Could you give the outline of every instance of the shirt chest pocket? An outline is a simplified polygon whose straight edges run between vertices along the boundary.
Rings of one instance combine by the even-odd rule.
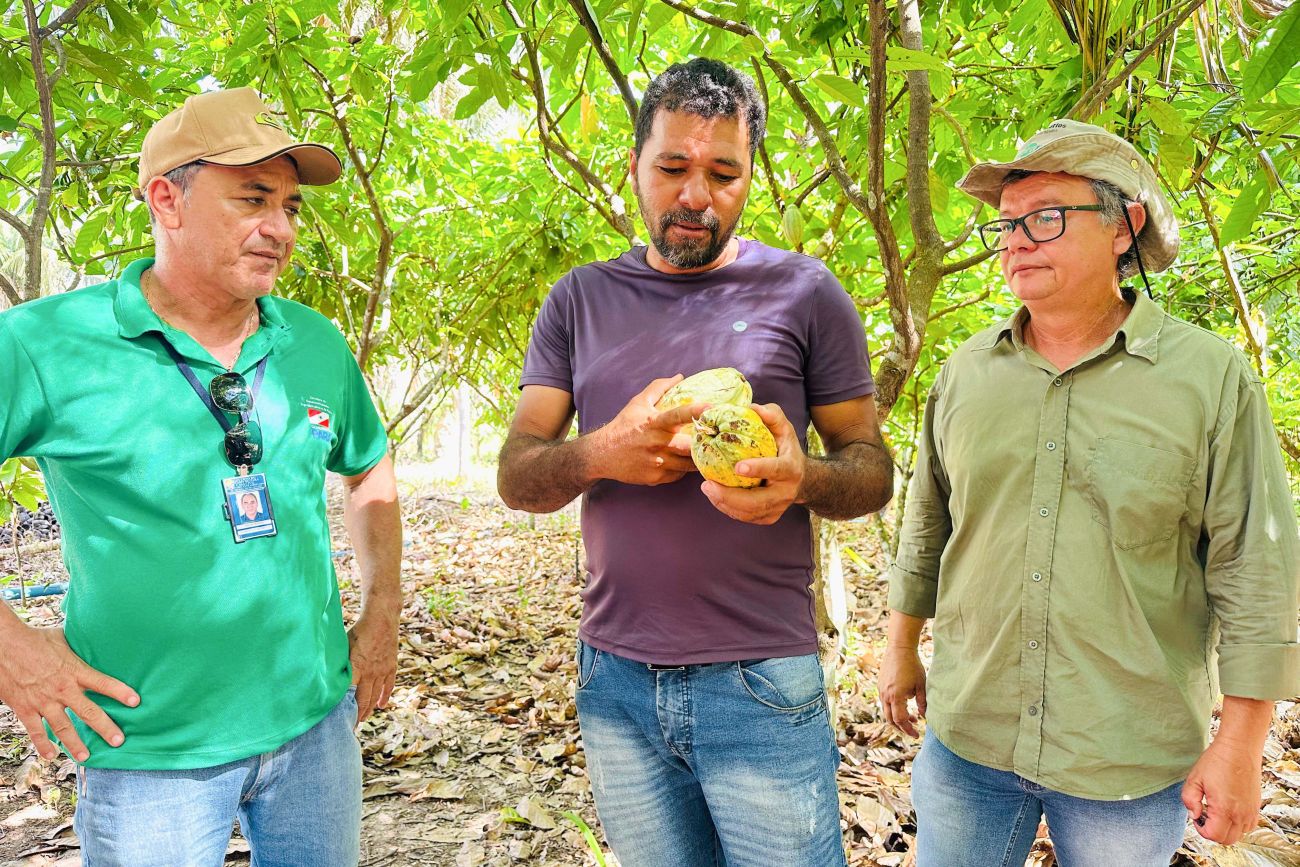
[[[1084,493],[1090,505],[1094,519],[1109,530],[1114,547],[1129,550],[1165,541],[1176,535],[1181,520],[1188,510],[1187,493],[1196,469],[1195,459],[1171,451],[1103,436],[1093,448],[1086,466]]]

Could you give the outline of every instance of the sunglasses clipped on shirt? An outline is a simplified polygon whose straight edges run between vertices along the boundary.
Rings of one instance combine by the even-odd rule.
[[[243,376],[232,371],[217,376],[210,382],[208,391],[213,402],[220,410],[240,415],[240,421],[225,433],[224,444],[226,459],[233,467],[255,466],[263,457],[263,444],[261,426],[254,420],[247,418],[247,414],[252,411],[254,401],[252,392]]]

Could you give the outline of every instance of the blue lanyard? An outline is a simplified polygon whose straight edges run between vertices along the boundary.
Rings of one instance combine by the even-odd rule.
[[[180,354],[165,337],[160,334],[159,339],[180,371],[186,378],[193,389],[226,433],[233,427],[226,413],[216,406],[208,390]],[[251,405],[255,405],[265,373],[268,357],[263,357],[257,365],[251,389]],[[248,422],[249,412],[240,412],[240,417],[242,422]]]

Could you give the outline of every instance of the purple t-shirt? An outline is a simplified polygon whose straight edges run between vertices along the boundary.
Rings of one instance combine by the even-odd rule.
[[[540,310],[525,361],[521,385],[548,385],[572,393],[582,433],[604,426],[653,379],[725,366],[738,368],[752,384],[755,402],[780,404],[803,442],[811,405],[831,404],[874,393],[863,326],[854,303],[821,261],[742,239],[737,260],[722,268],[698,274],[668,275],[648,266],[645,247],[634,248],[617,258],[576,268],[557,282]],[[672,484],[642,487],[602,479],[583,496],[582,525],[588,572],[580,637],[592,646],[645,663],[688,664],[798,655],[817,651],[811,591],[812,555],[809,514],[803,506],[792,506],[774,525],[758,526],[734,520],[717,511],[700,490],[702,479],[695,472]]]

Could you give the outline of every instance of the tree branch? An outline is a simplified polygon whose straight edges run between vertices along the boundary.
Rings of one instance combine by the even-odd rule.
[[[941,276],[947,276],[967,269],[981,263],[996,254],[987,250],[983,251],[963,259],[953,262],[943,264],[939,270]]]
[[[141,155],[138,153],[128,154],[87,161],[58,160],[55,165],[60,168],[80,168],[82,169],[101,166],[110,165],[120,162],[129,161],[136,159]]]
[[[553,129],[547,106],[545,87],[536,45],[528,34],[521,18],[508,0],[503,0],[503,6],[515,24],[521,31],[520,37],[524,44],[526,57],[531,74],[522,77],[532,93],[536,108],[536,119],[539,138],[544,148],[559,157],[576,172],[591,189],[599,191],[610,204],[608,209],[600,207],[592,197],[582,197],[633,245],[637,242],[635,228],[621,197],[568,147]]]
[[[379,240],[373,282],[368,288],[368,296],[356,353],[358,366],[364,370],[374,347],[374,324],[380,300],[385,290],[394,237],[383,208],[371,182],[371,173],[375,167],[367,169],[354,142],[347,122],[338,112],[338,100],[330,82],[318,68],[304,57],[303,62],[311,71],[326,98],[330,110],[327,114],[333,121],[344,143],[350,161],[355,167],[366,200],[379,233]]]
[[[0,220],[11,226],[20,236],[25,242],[29,234],[29,227],[6,209],[0,208]]]
[[[635,127],[639,110],[638,105],[625,75],[618,66],[596,22],[584,0],[569,0],[569,5],[573,8],[603,64],[618,88],[633,127]]]
[[[1292,460],[1300,463],[1300,444],[1293,439],[1284,431],[1278,430],[1278,439],[1283,449]]]
[[[1228,251],[1220,243],[1219,228],[1209,204],[1199,184],[1195,190],[1209,232],[1231,294],[1232,301],[1242,331],[1257,371],[1263,376],[1265,369],[1265,350],[1267,339],[1266,330],[1251,317],[1248,302]]]
[[[386,433],[391,434],[399,424],[422,406],[434,391],[438,383],[437,377],[431,377],[410,400],[402,405],[395,416],[386,427]]]
[[[786,209],[786,203],[778,185],[776,177],[772,168],[769,156],[764,145],[760,143],[758,151],[765,175],[767,177],[773,198],[779,212],[783,215]]]
[[[929,320],[933,321],[960,309],[976,304],[988,298],[991,294],[991,290],[986,289],[977,295],[964,301],[953,304],[943,308],[938,311],[931,313]]]
[[[1173,35],[1185,20],[1197,9],[1204,4],[1205,0],[1189,0],[1181,12],[1128,64],[1116,76],[1098,81],[1088,88],[1072,108],[1067,112],[1067,116],[1074,119],[1087,120],[1097,113],[1115,88],[1128,81],[1132,73],[1169,38]]]
[[[53,21],[46,26],[36,31],[36,37],[43,41],[59,30],[73,23],[82,12],[93,3],[99,0],[77,0],[66,9]]]
[[[907,126],[907,203],[915,244],[922,252],[922,258],[941,259],[943,242],[934,219],[929,179],[930,139],[930,125],[933,100],[928,73],[920,69],[906,72],[909,96],[909,110]],[[924,46],[918,0],[900,0],[899,7],[900,28],[899,35],[903,47],[911,51],[924,52]],[[879,55],[873,54],[872,65],[885,67],[885,53],[883,49]]]
[[[831,176],[830,169],[822,168],[817,171],[812,178],[807,188],[798,193],[793,202],[797,206],[801,206],[804,201]]]
[[[17,289],[9,279],[2,273],[0,273],[0,288],[11,306],[16,306],[22,303],[24,299],[19,294]]]
[[[944,245],[944,249],[945,253],[950,252],[962,246],[970,238],[978,224],[977,221],[983,206],[982,202],[977,201],[961,232],[953,239]]]
[[[52,197],[56,158],[55,129],[50,82],[45,66],[42,40],[38,26],[37,14],[32,0],[22,0],[27,24],[32,66],[37,93],[41,126],[39,138],[42,152],[40,177],[29,230],[25,238],[26,256],[26,285],[19,290],[26,301],[39,297],[42,269],[42,240]]]

